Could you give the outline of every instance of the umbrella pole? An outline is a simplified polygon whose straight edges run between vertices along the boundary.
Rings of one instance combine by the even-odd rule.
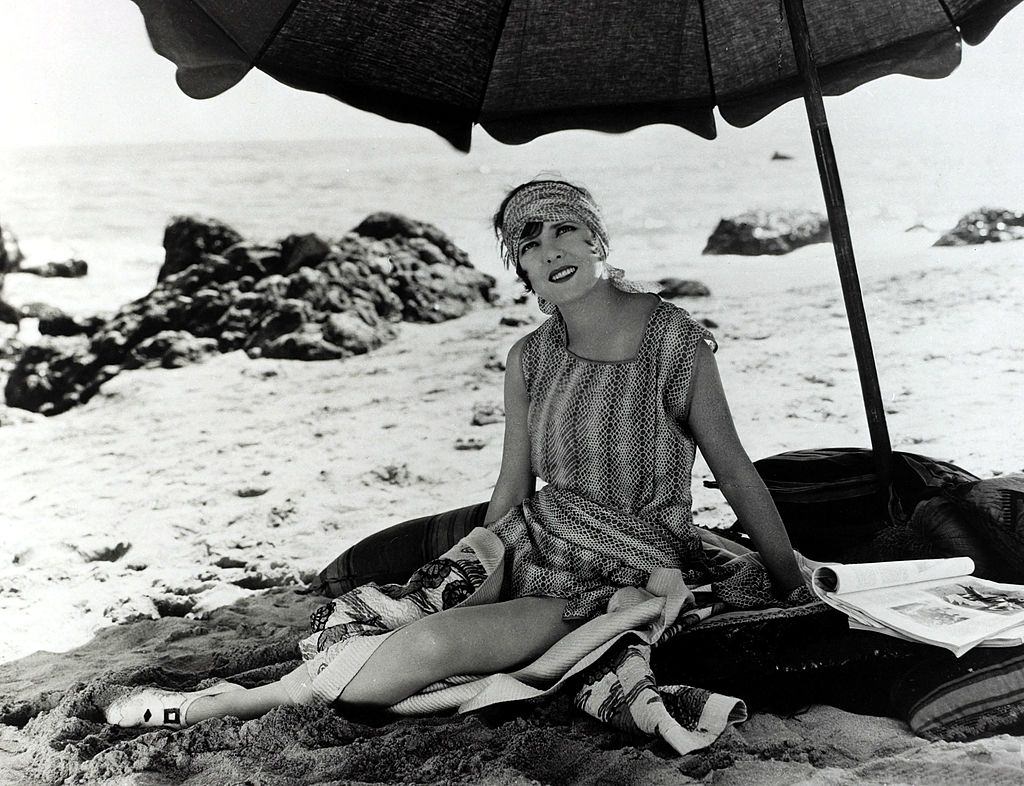
[[[816,66],[811,51],[807,23],[802,0],[783,0],[799,72],[803,80],[805,104],[826,205],[831,232],[860,379],[876,471],[880,480],[880,490],[887,495],[892,476],[892,452],[855,261],[846,209]]]

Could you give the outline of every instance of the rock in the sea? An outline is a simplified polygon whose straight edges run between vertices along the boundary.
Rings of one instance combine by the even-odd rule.
[[[796,210],[782,211],[756,210],[735,217],[722,219],[708,240],[702,254],[771,255],[781,255],[808,244],[827,242],[830,238],[828,219],[817,212]]]
[[[660,288],[659,294],[661,297],[669,299],[681,297],[705,297],[711,294],[709,288],[701,282],[693,280],[688,280],[671,277],[659,279],[658,283]]]
[[[200,261],[203,254],[220,254],[243,239],[233,228],[215,219],[186,216],[179,216],[173,218],[165,230],[163,241],[165,252],[165,260],[158,274],[158,281],[162,281],[170,275],[179,272]]]
[[[22,318],[38,318],[38,330],[42,335],[55,336],[74,336],[79,335],[92,336],[104,323],[106,319],[100,316],[78,317],[70,315],[55,306],[39,302],[31,302],[23,305],[19,311]]]
[[[18,270],[25,257],[21,250],[17,239],[13,232],[4,227],[0,226],[0,280],[4,273]]]
[[[86,276],[88,272],[88,264],[85,260],[73,258],[62,261],[52,261],[45,264],[20,268],[20,272],[48,278],[77,278]]]
[[[17,326],[20,322],[21,316],[19,309],[8,303],[0,296],[0,323],[5,323]]]
[[[213,352],[246,351],[250,356],[306,360],[340,359],[370,351],[397,337],[396,323],[402,320],[434,322],[462,315],[476,305],[495,301],[494,279],[472,267],[465,253],[434,226],[391,214],[373,214],[354,231],[333,242],[311,235],[292,235],[277,244],[261,245],[246,242],[221,222],[176,217],[165,233],[166,262],[157,285],[148,295],[122,307],[85,339],[48,339],[23,354],[9,376],[5,390],[8,405],[56,415],[91,397],[105,381],[125,368],[160,366],[172,368],[202,359]]]
[[[2,298],[3,291],[5,274],[17,270],[24,257],[21,252],[15,237],[9,230],[0,227],[0,323],[12,324],[16,326],[19,324],[20,316],[17,309]]]
[[[958,246],[989,243],[1024,239],[1024,214],[1004,209],[983,208],[962,216],[954,228],[945,233],[935,242],[933,246]]]

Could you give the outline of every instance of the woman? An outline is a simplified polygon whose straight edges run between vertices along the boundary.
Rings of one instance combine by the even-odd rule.
[[[314,635],[301,644],[307,663],[276,683],[248,690],[226,684],[190,695],[147,689],[114,703],[106,715],[119,725],[189,725],[213,716],[255,717],[278,705],[335,699],[343,704],[389,707],[452,675],[501,673],[538,657],[582,623],[603,613],[616,590],[643,586],[653,570],[677,568],[690,587],[710,582],[718,599],[734,609],[768,605],[774,596],[795,603],[807,599],[803,578],[773,501],[737,438],[714,359],[710,333],[680,309],[623,281],[621,272],[607,264],[608,236],[598,208],[588,190],[563,181],[537,180],[519,186],[507,195],[493,221],[506,261],[552,317],[511,347],[504,386],[506,422],[501,468],[486,515],[486,528],[474,530],[462,545],[420,571],[406,585],[358,588],[314,615]],[[723,563],[711,558],[691,520],[690,474],[697,445],[762,558]],[[498,591],[492,578],[500,572],[504,583]],[[536,492],[537,476],[548,484]]]

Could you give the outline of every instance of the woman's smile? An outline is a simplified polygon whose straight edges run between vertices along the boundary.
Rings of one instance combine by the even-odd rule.
[[[562,305],[587,293],[601,276],[602,268],[601,261],[595,250],[592,232],[577,222],[569,221],[552,221],[535,224],[532,236],[525,238],[519,248],[520,265],[539,296],[556,305]]]
[[[566,265],[555,269],[548,277],[548,281],[555,283],[566,281],[572,277],[576,272],[578,268],[573,265]]]

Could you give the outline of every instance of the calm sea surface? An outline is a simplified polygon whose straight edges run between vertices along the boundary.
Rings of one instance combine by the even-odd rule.
[[[0,152],[0,221],[15,232],[32,263],[80,255],[101,275],[95,278],[99,305],[109,308],[147,290],[162,259],[162,231],[171,215],[200,214],[220,218],[251,239],[272,240],[297,231],[339,236],[372,211],[391,210],[436,223],[468,251],[477,267],[501,276],[488,218],[507,187],[546,171],[556,171],[589,185],[605,208],[616,258],[642,270],[672,260],[694,260],[720,217],[756,207],[822,208],[822,197],[806,127],[797,108],[765,121],[754,130],[723,129],[721,138],[711,143],[671,128],[646,129],[620,137],[577,132],[554,135],[521,147],[502,147],[481,134],[467,157],[428,135],[416,140],[354,139],[345,141],[127,145],[106,147],[42,148]],[[983,204],[1023,209],[1024,156],[974,146],[970,139],[922,141],[921,134],[895,133],[883,140],[850,133],[840,127],[834,130],[854,237],[872,248],[921,221],[936,231],[947,227],[960,214]],[[776,149],[793,160],[772,161]]]

